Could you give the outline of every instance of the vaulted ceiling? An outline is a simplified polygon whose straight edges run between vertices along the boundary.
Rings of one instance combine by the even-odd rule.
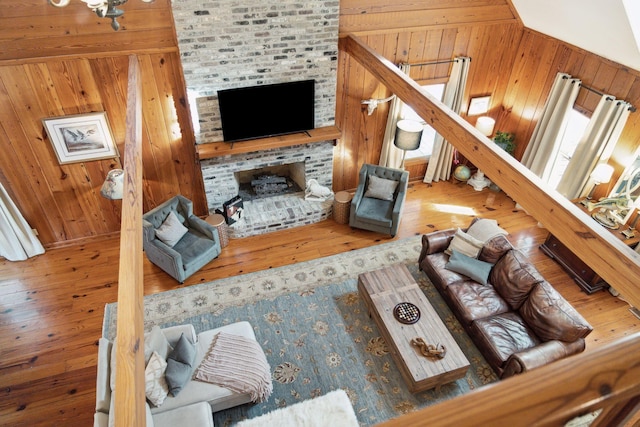
[[[519,15],[525,27],[535,30],[574,45],[611,60],[634,69],[640,71],[640,1],[632,0],[511,0]]]

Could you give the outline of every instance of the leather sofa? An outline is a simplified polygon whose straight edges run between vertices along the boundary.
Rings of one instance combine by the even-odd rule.
[[[252,401],[250,393],[237,393],[225,388],[209,383],[190,379],[176,397],[168,394],[161,406],[155,406],[147,401],[146,405],[147,421],[147,426],[162,427],[172,427],[178,425],[198,427],[214,427],[212,413],[247,403]],[[115,375],[112,366],[114,362],[113,343],[105,338],[99,338],[96,396],[96,411],[94,417],[94,427],[106,427],[110,425],[110,414],[114,400],[111,386],[115,383]],[[193,366],[199,366],[209,349],[212,341],[218,332],[224,332],[256,340],[253,328],[248,322],[242,321],[206,331],[196,335],[194,327],[190,324],[169,327],[160,330],[171,346],[175,346],[182,334],[195,345],[196,352]],[[145,353],[148,343],[155,341],[145,333]]]
[[[504,235],[497,235],[484,242],[476,258],[489,267],[487,284],[448,268],[450,257],[446,252],[458,230],[450,229],[430,233],[422,236],[422,249],[419,259],[419,267],[428,277],[438,290],[494,371],[501,379],[521,373],[583,351],[585,347],[585,338],[592,330],[591,326],[540,274],[521,252],[514,248]],[[467,258],[465,268],[477,262]]]

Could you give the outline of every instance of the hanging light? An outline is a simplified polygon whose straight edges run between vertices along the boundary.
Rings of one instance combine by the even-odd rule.
[[[80,0],[83,2],[99,17],[110,18],[112,21],[111,26],[115,31],[119,30],[120,25],[117,19],[123,15],[124,11],[116,7],[119,6],[127,2],[129,0]],[[48,0],[48,3],[56,7],[65,7],[70,4],[71,0]],[[155,0],[141,0],[147,4]]]

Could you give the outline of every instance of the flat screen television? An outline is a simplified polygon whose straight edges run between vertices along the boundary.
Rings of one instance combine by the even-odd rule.
[[[224,141],[232,142],[258,138],[307,131],[314,128],[314,104],[315,80],[305,80],[292,82],[237,88],[218,91],[218,100],[221,118]]]

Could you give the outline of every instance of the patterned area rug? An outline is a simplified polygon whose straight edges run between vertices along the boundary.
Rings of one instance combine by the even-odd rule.
[[[417,260],[420,248],[419,236],[299,264],[235,277],[145,297],[145,326],[192,323],[198,332],[241,320],[248,320],[254,327],[256,336],[264,350],[272,370],[274,392],[267,402],[241,406],[214,414],[215,425],[224,426],[342,388],[349,395],[361,425],[372,425],[459,395],[496,380],[495,375],[424,273],[418,271]],[[385,343],[357,291],[357,274],[400,262],[405,263],[472,364],[464,378],[441,387],[439,391],[432,390],[415,394],[409,393]],[[108,304],[105,310],[104,336],[113,338],[115,330],[116,304]]]

